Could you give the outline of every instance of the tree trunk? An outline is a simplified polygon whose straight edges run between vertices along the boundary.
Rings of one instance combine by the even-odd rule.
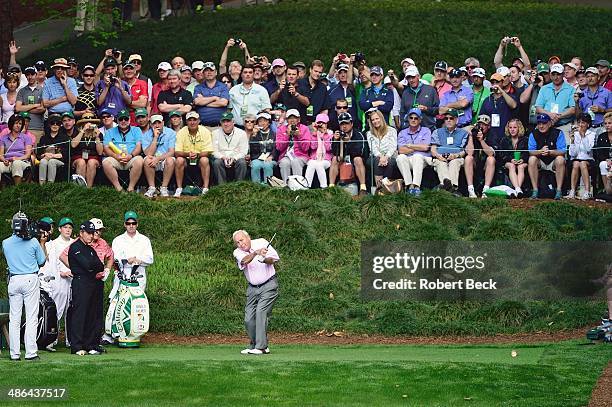
[[[6,73],[6,68],[8,65],[10,57],[9,49],[8,48],[9,42],[13,40],[13,30],[12,7],[11,5],[12,1],[6,1],[2,0],[0,3],[0,65]]]

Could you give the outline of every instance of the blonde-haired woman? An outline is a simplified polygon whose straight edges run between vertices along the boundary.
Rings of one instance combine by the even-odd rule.
[[[369,113],[368,120],[370,130],[367,133],[367,139],[371,153],[371,158],[373,162],[375,180],[377,189],[381,186],[381,182],[383,178],[392,178],[396,163],[397,149],[397,133],[396,129],[387,125],[382,112],[378,110],[374,110]]]
[[[525,178],[525,171],[528,165],[529,154],[528,149],[528,139],[525,135],[525,130],[520,120],[513,118],[506,123],[505,132],[506,137],[502,138],[500,145],[500,157],[505,169],[516,192],[517,197],[521,198],[523,194],[521,187]]]

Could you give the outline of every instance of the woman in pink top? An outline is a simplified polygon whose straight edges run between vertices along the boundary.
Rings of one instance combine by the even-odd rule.
[[[321,113],[317,115],[314,126],[316,130],[311,136],[310,151],[310,158],[307,163],[307,167],[305,175],[308,185],[312,185],[314,173],[316,172],[321,189],[328,187],[326,171],[330,166],[332,157],[331,144],[331,140],[333,136],[333,132],[327,128],[329,120],[328,114]]]
[[[308,127],[300,123],[300,113],[295,109],[290,109],[287,113],[287,125],[283,125],[278,128],[276,139],[276,148],[279,154],[279,166],[282,179],[286,182],[290,174],[302,176],[303,168],[308,161],[309,157],[311,136]]]

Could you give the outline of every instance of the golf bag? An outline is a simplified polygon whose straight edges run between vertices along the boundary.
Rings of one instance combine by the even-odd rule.
[[[41,289],[40,292],[38,320],[37,337],[37,344],[39,349],[43,349],[58,339],[58,328],[57,311],[56,306],[53,300],[45,290]],[[24,341],[26,324],[24,320],[21,327],[21,340]]]
[[[137,280],[140,276],[138,272],[138,266],[133,267],[131,271],[131,277],[127,279],[124,272],[124,267],[131,267],[127,264],[127,260],[122,260],[122,265],[115,261],[115,266],[118,270],[119,288],[110,303],[106,317],[105,324],[105,329],[106,333],[114,338],[118,338],[118,347],[138,347],[142,336],[148,332],[149,326],[149,305],[148,300],[144,292],[140,287]]]

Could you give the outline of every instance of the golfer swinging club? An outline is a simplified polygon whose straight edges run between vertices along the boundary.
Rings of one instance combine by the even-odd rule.
[[[250,341],[250,346],[240,352],[244,354],[260,355],[271,353],[268,347],[267,330],[268,319],[271,313],[273,305],[278,295],[278,285],[274,265],[279,259],[278,254],[268,241],[264,239],[251,239],[248,233],[244,230],[238,230],[232,235],[236,248],[233,253],[239,269],[243,271],[248,283],[247,292],[247,300],[245,308],[245,325]]]

